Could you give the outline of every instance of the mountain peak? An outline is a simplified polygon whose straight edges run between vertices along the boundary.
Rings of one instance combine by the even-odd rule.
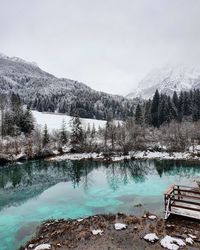
[[[141,98],[148,99],[152,97],[155,92],[157,88],[161,93],[165,93],[169,95],[172,95],[174,91],[180,93],[180,91],[187,91],[195,88],[199,88],[200,86],[200,67],[198,66],[172,65],[174,66],[167,65],[164,67],[152,70],[142,81],[140,81],[136,89],[131,92],[131,93],[126,96],[129,98],[139,97]]]
[[[37,63],[33,62],[29,62],[25,60],[18,57],[10,57],[0,52],[0,59],[3,59],[11,61],[20,63],[27,64],[34,66],[34,67],[38,67]]]

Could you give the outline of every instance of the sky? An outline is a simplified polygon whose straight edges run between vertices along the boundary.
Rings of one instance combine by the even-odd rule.
[[[172,64],[189,64],[198,65],[200,58],[200,0],[194,0],[16,0],[0,0],[0,52],[10,56],[16,56],[26,60],[36,62],[42,69],[59,77],[69,78],[83,82],[95,89],[115,94],[125,95],[132,91],[150,70]]]

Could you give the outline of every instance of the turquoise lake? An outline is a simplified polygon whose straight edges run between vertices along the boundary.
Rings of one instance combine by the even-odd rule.
[[[166,161],[129,161],[111,164],[89,161],[64,161],[60,162],[32,161],[21,164],[8,165],[0,167],[0,250],[12,250],[16,249],[22,244],[31,238],[37,226],[44,220],[51,218],[78,218],[100,213],[109,213],[122,212],[131,214],[142,215],[145,211],[149,211],[158,215],[163,216],[163,193],[170,185],[174,184],[195,185],[195,180],[200,180],[200,164],[193,163]],[[142,204],[142,207],[137,207],[138,204]]]

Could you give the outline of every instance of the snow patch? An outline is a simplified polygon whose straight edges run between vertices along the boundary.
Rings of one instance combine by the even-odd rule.
[[[194,235],[190,234],[188,234],[189,237],[193,239],[197,239],[198,238]]]
[[[186,240],[186,244],[187,243],[191,245],[193,245],[194,242],[192,238],[186,238],[185,242]]]
[[[151,220],[154,220],[158,217],[154,215],[151,215],[147,217]]]
[[[92,230],[92,234],[95,235],[99,235],[97,234],[102,235],[103,231],[104,230],[98,229],[96,230]]]
[[[82,222],[84,220],[81,218],[76,220],[78,221],[76,222]]]
[[[51,249],[51,245],[49,244],[41,244],[37,246],[34,250],[46,250]]]
[[[161,246],[170,250],[178,250],[180,246],[184,246],[186,245],[184,241],[180,239],[172,237],[167,235],[167,236],[164,237],[160,242]]]
[[[49,131],[52,132],[53,130],[57,130],[61,129],[62,124],[64,119],[66,126],[66,130],[71,131],[70,122],[73,117],[64,114],[54,113],[49,113],[34,111],[32,111],[33,116],[35,119],[37,124],[43,127],[44,127],[46,123],[47,126]],[[92,128],[94,124],[95,129],[98,130],[99,126],[103,128],[105,126],[106,122],[107,121],[92,119],[80,118],[82,123],[83,128],[87,128],[87,127],[89,124],[91,129]]]
[[[144,238],[145,240],[153,243],[157,241],[158,240],[159,240],[158,236],[154,233],[150,233],[144,236]]]
[[[115,226],[115,230],[120,230],[128,228],[127,227],[127,225],[122,223],[115,223],[114,228]]]

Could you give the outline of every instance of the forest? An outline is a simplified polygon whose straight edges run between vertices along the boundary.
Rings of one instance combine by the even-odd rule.
[[[195,90],[188,92],[181,92],[178,96],[175,91],[172,97],[162,94],[156,91],[152,100],[144,101],[137,105],[135,112],[133,116],[129,116],[123,121],[117,121],[108,117],[105,127],[97,128],[88,126],[85,130],[81,124],[81,120],[78,115],[71,118],[71,132],[69,132],[64,121],[60,126],[60,128],[50,133],[47,126],[43,128],[39,127],[34,120],[30,109],[22,103],[18,95],[13,94],[9,96],[1,96],[0,109],[1,107],[1,129],[0,152],[6,155],[20,155],[21,158],[29,158],[44,157],[49,155],[66,153],[66,147],[68,152],[76,152],[80,153],[85,152],[94,152],[108,154],[118,153],[123,154],[127,154],[131,151],[145,150],[176,152],[184,152],[200,143],[200,90]]]

